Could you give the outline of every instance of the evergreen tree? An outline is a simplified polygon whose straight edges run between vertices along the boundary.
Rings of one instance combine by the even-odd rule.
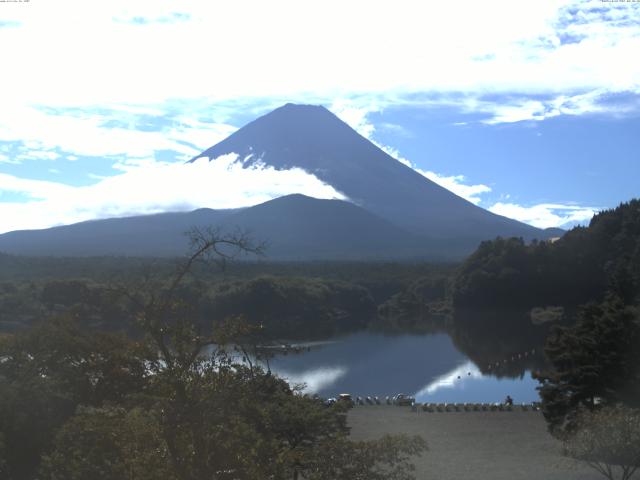
[[[539,388],[544,414],[552,434],[562,437],[575,432],[577,416],[584,410],[594,410],[600,405],[621,403],[633,407],[640,407],[640,318],[636,309],[626,306],[616,297],[610,297],[600,305],[592,304],[581,309],[577,323],[571,327],[555,327],[547,340],[545,352],[554,370],[536,376],[541,383]]]

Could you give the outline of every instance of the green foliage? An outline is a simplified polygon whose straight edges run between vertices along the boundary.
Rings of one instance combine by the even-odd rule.
[[[582,412],[578,419],[576,432],[565,443],[565,453],[569,456],[584,462],[610,480],[620,479],[629,480],[640,467],[640,411],[618,405],[592,411]]]
[[[191,275],[183,280],[173,293],[183,303],[191,307],[190,318],[203,327],[210,325],[212,320],[223,315],[243,314],[250,322],[263,315],[270,325],[272,335],[283,339],[328,336],[368,326],[376,318],[376,306],[395,294],[431,278],[445,278],[454,268],[450,265],[383,263],[255,263],[234,263],[233,271],[213,272],[200,263],[191,265]],[[0,269],[0,278],[8,279],[0,287],[0,332],[11,332],[26,328],[48,316],[68,314],[75,315],[82,325],[98,330],[126,330],[133,334],[141,334],[135,325],[135,316],[139,306],[121,294],[124,289],[139,301],[145,292],[157,295],[168,288],[177,268],[175,260],[163,259],[82,258],[62,259],[17,257],[8,272]],[[256,316],[256,308],[246,307],[254,300],[261,301],[264,309]],[[434,301],[430,307],[437,316],[444,305]],[[273,298],[260,296],[260,288],[271,291]],[[44,271],[42,276],[26,276],[31,268],[36,272]],[[415,321],[413,312],[404,317],[410,322]],[[397,326],[404,328],[405,321],[400,321]]]
[[[23,383],[27,379],[36,382],[45,381],[50,383],[63,395],[75,404],[100,405],[105,402],[118,402],[123,400],[128,394],[141,388],[148,373],[145,363],[150,353],[145,345],[128,341],[123,334],[92,332],[81,328],[75,319],[58,316],[27,331],[8,338],[0,345],[4,361],[0,363],[0,376],[7,381]]]
[[[233,315],[242,315],[250,324],[260,325],[273,336],[283,338],[304,338],[325,337],[362,328],[372,319],[375,313],[375,305],[367,290],[361,287],[341,282],[316,279],[267,277],[263,276],[247,281],[220,284],[212,291],[210,299],[210,312],[214,318],[223,318]]]
[[[576,227],[554,243],[534,242],[527,246],[522,239],[499,239],[485,242],[466,260],[457,272],[453,285],[452,298],[455,307],[490,307],[515,308],[527,310],[537,306],[555,305],[574,306],[590,301],[603,299],[606,291],[611,291],[628,303],[638,301],[640,290],[640,200],[633,200],[612,210],[601,212],[593,218],[588,228]]]
[[[431,331],[444,329],[450,314],[450,308],[448,296],[449,277],[434,272],[434,274],[422,277],[412,283],[404,290],[394,295],[384,303],[378,307],[378,315],[380,322],[376,325],[386,330],[409,331]]]
[[[58,318],[20,333],[2,338],[0,342],[0,355],[3,360],[0,364],[0,430],[6,438],[7,468],[15,479],[30,478],[41,454],[49,445],[56,431],[74,412],[78,405],[101,405],[107,402],[123,402],[127,396],[142,389],[147,375],[144,348],[137,343],[128,341],[123,335],[87,332],[80,329],[77,323],[67,318]]]
[[[551,371],[537,376],[541,384],[539,389],[543,405],[543,412],[553,434],[562,437],[572,433],[577,427],[577,417],[582,409],[594,410],[598,404],[612,404],[621,403],[631,406],[640,407],[640,316],[637,310],[626,306],[618,298],[610,298],[602,304],[586,306],[580,313],[578,322],[573,327],[556,327],[547,340],[545,352],[553,367]]]
[[[137,408],[127,411],[122,408],[81,408],[56,434],[50,453],[44,456],[40,470],[40,478],[50,480],[146,480],[163,479],[172,480],[176,478],[172,473],[165,444],[161,439],[161,431],[155,418],[144,410]]]
[[[7,474],[8,478],[15,480],[30,479],[35,472],[42,452],[48,448],[56,431],[74,412],[75,404],[48,379],[31,377],[10,380],[0,376],[0,437],[3,437],[4,445],[0,452],[2,468]]]

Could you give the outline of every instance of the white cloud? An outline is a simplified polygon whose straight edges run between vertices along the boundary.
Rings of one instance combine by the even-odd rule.
[[[46,228],[58,224],[67,224],[90,219],[194,209],[202,207],[219,208],[230,208],[250,206],[287,194],[301,193],[318,198],[332,198],[347,199],[344,195],[324,184],[316,177],[300,169],[278,170],[260,165],[250,168],[242,168],[241,162],[236,162],[236,154],[220,157],[211,162],[204,158],[189,164],[171,164],[150,161],[139,162],[138,166],[129,165],[123,173],[99,181],[93,185],[84,187],[74,187],[53,182],[22,179],[8,174],[0,174],[0,192],[12,192],[27,195],[32,199],[24,203],[12,202],[0,203],[0,233],[18,229]]]
[[[8,155],[1,153],[0,154],[0,163],[11,164],[18,164],[21,162],[20,161],[14,158],[10,158]]]
[[[20,154],[16,158],[19,160],[55,160],[60,157],[59,153],[52,151],[48,151],[30,150]]]
[[[368,115],[381,110],[376,106],[368,101],[366,105],[362,105],[345,99],[341,99],[333,102],[329,109],[333,113],[355,130],[361,135],[370,140],[375,142],[372,137],[375,131],[375,126],[368,120]]]
[[[315,95],[327,99],[362,94],[391,96],[419,92],[445,92],[486,93],[509,92],[560,94],[604,88],[615,91],[637,89],[640,83],[640,63],[631,61],[640,47],[637,4],[553,0],[546,2],[514,2],[507,0],[491,0],[464,3],[436,2],[427,4],[413,0],[399,0],[393,4],[369,1],[364,17],[361,3],[329,0],[313,7],[295,0],[218,2],[184,1],[178,4],[156,0],[102,2],[100,6],[79,1],[59,0],[55,2],[33,2],[28,8],[6,9],[8,19],[21,23],[19,27],[0,29],[0,42],[15,46],[3,53],[3,66],[13,74],[4,78],[0,97],[18,99],[27,104],[87,105],[126,102],[155,105],[169,98],[231,99]],[[54,72],[43,83],[42,72]],[[142,19],[123,23],[113,19]]]
[[[569,95],[561,95],[544,100],[529,100],[525,98],[504,101],[503,103],[474,102],[467,110],[481,110],[489,113],[493,116],[483,122],[489,124],[510,123],[529,120],[534,120],[538,121],[562,115],[581,115],[591,113],[606,113],[612,116],[618,116],[631,112],[640,106],[638,100],[629,101],[625,103],[607,102],[608,98],[612,96],[612,91],[605,89],[598,89],[583,94]],[[640,94],[640,87],[635,93]]]
[[[597,212],[598,208],[548,203],[540,204],[527,207],[512,203],[508,203],[498,202],[488,208],[491,212],[521,221],[540,228],[560,227],[567,224],[583,224],[591,219]]]
[[[191,158],[207,147],[233,132],[236,128],[229,125],[204,123],[185,119],[164,131],[143,131],[132,128],[104,126],[109,118],[96,113],[77,112],[53,113],[34,107],[18,105],[14,102],[5,105],[0,112],[0,141],[22,141],[28,150],[23,154],[23,158],[54,159],[60,155],[49,150],[56,148],[75,155],[66,156],[70,161],[78,156],[120,156],[149,157],[159,150],[173,150],[180,153],[184,159]],[[193,144],[195,148],[184,144],[184,141]]]
[[[477,205],[482,201],[480,195],[491,192],[492,190],[489,186],[482,184],[472,184],[470,185],[465,183],[466,179],[464,175],[454,175],[450,176],[440,175],[431,171],[426,171],[419,169],[415,169],[420,173],[434,182],[468,201]]]

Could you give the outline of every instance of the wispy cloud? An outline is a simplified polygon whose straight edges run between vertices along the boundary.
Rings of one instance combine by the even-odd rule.
[[[99,6],[73,2],[74,16],[61,15],[60,1],[36,3],[13,13],[7,20],[20,23],[18,28],[2,28],[3,43],[19,46],[3,53],[4,68],[12,72],[0,96],[21,99],[24,103],[69,105],[108,104],[120,102],[157,104],[170,98],[231,99],[282,96],[297,98],[311,95],[329,99],[367,94],[383,100],[402,97],[409,102],[412,94],[457,92],[478,96],[500,93],[550,96],[586,93],[593,90],[637,91],[640,81],[640,65],[633,61],[640,43],[637,4],[571,0],[517,3],[495,0],[465,4],[463,16],[457,4],[442,2],[429,6],[429,15],[423,15],[423,5],[409,0],[400,0],[392,5],[375,2],[367,6],[367,21],[353,22],[362,16],[361,5],[329,0],[314,11],[314,22],[308,22],[308,11],[293,0],[277,2],[181,2],[179,12],[171,2],[152,0],[104,2]],[[42,83],[41,72],[57,72]],[[227,44],[233,38],[233,48],[211,48]]]
[[[219,208],[233,208],[249,206],[292,193],[300,193],[319,198],[331,198],[346,199],[344,195],[323,183],[316,177],[300,169],[279,170],[259,165],[245,169],[234,154],[221,157],[210,162],[205,158],[190,164],[181,164],[147,161],[128,166],[123,173],[100,180],[91,186],[74,187],[54,182],[30,180],[0,173],[0,192],[11,192],[26,195],[30,200],[22,203],[12,202],[0,203],[0,233],[18,229],[42,228],[92,219],[154,213],[166,211],[183,211],[202,207]]]
[[[147,25],[156,23],[161,24],[170,24],[178,22],[183,22],[191,20],[191,14],[180,12],[172,12],[168,14],[157,16],[146,16],[142,15],[126,16],[114,17],[113,20],[118,23],[122,23],[136,25]]]
[[[451,175],[453,176],[440,175],[434,172],[417,169],[417,171],[432,181],[474,204],[479,204],[482,200],[481,195],[492,191],[491,187],[483,184],[468,184],[464,175]]]
[[[3,153],[0,153],[0,163],[11,164],[19,164],[21,160],[18,160],[7,155]]]
[[[488,208],[491,212],[527,223],[540,228],[571,226],[587,222],[598,212],[599,208],[562,204],[545,203],[528,206],[524,206],[513,203],[508,203],[498,202]]]
[[[562,115],[578,115],[599,113],[617,117],[636,112],[640,112],[640,87],[635,91],[622,91],[614,93],[606,89],[599,89],[576,95],[561,95],[544,99],[529,99],[525,98],[511,99],[505,99],[500,102],[475,101],[473,107],[466,110],[482,110],[490,115],[482,123],[491,124],[510,123],[522,121],[540,121]]]
[[[175,151],[177,158],[188,159],[195,155],[208,146],[220,140],[235,130],[235,127],[225,124],[204,123],[184,116],[158,117],[165,125],[152,129],[137,126],[135,117],[127,113],[118,115],[110,111],[102,112],[94,108],[68,110],[27,107],[8,102],[0,112],[0,141],[9,142],[20,142],[24,145],[16,159],[55,159],[61,155],[53,149],[58,149],[68,154],[67,158],[82,156],[108,157],[117,156],[148,157],[153,156],[156,151],[166,150]]]

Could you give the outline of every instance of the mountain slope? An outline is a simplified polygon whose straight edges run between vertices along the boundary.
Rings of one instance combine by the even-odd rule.
[[[11,232],[0,236],[0,250],[11,254],[70,256],[108,255],[153,256],[182,255],[187,251],[188,242],[183,233],[193,226],[219,225],[223,232],[248,231],[256,242],[267,242],[267,258],[279,260],[434,258],[441,255],[445,247],[408,232],[351,203],[337,200],[320,200],[300,195],[289,195],[248,208],[233,210],[218,210],[202,209],[191,212],[162,214],[85,222],[42,230]]]
[[[195,225],[218,225],[223,219],[235,210],[222,210],[200,209],[192,212],[164,213],[160,214],[87,221],[74,224],[39,230],[14,231],[0,235],[0,251],[13,254],[24,255],[87,256],[115,255],[140,256],[155,256],[178,255],[185,253],[189,243],[183,233]]]
[[[266,240],[268,246],[267,255],[272,258],[297,260],[310,259],[352,259],[381,258],[392,259],[418,257],[434,257],[431,251],[440,247],[415,234],[408,232],[373,214],[351,203],[338,200],[321,200],[296,194],[283,197],[243,210],[225,219],[222,224],[229,228],[236,226],[250,230],[254,238]]]
[[[548,237],[545,231],[489,212],[457,196],[394,159],[339,119],[324,107],[288,104],[255,120],[195,158],[208,157],[212,159],[224,154],[236,153],[243,159],[249,156],[245,166],[260,161],[277,169],[302,168],[346,195],[356,204],[408,230],[434,238],[466,240],[470,252],[480,240],[504,236],[521,236],[527,239]]]

